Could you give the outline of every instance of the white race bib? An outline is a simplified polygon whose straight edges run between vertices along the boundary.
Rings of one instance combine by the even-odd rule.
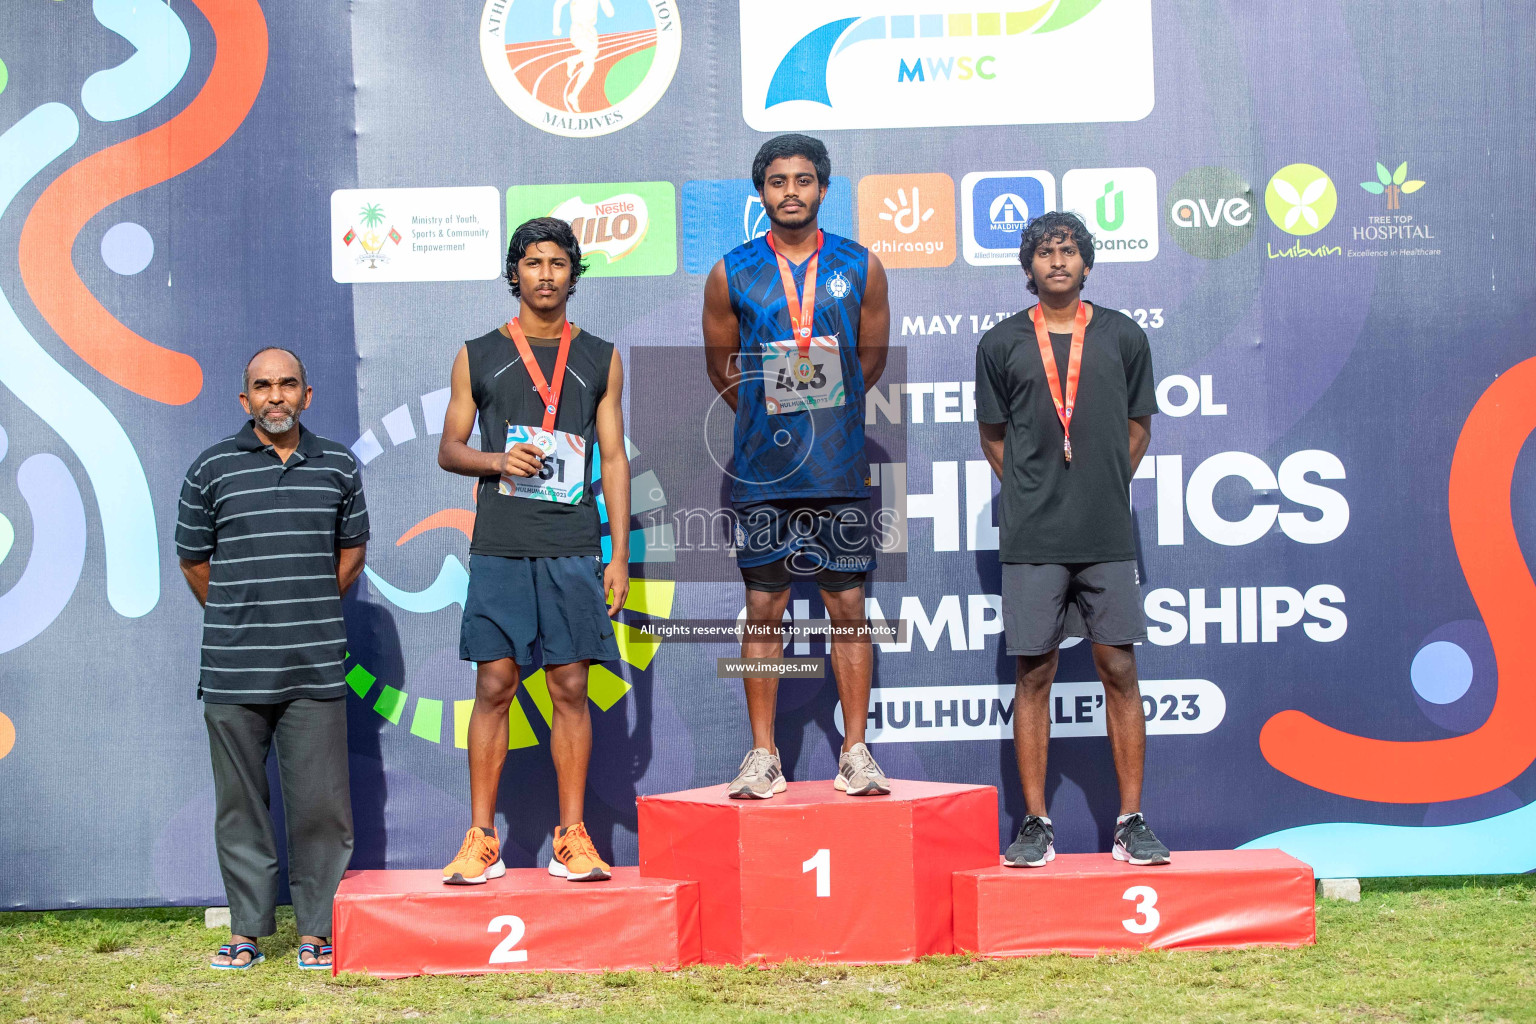
[[[504,451],[510,451],[519,442],[532,444],[544,453],[540,473],[530,477],[502,475],[498,489],[501,495],[571,504],[581,502],[585,493],[585,469],[586,441],[581,435],[555,431],[547,433],[537,426],[508,425]]]
[[[818,336],[811,338],[808,355],[809,367],[803,366],[796,341],[791,339],[768,343],[764,348],[763,365],[766,410],[770,415],[816,409],[840,407],[846,402],[841,366],[841,348],[836,337]]]

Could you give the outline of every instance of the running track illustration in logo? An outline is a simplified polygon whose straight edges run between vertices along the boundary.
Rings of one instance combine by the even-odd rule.
[[[831,106],[826,73],[831,59],[855,44],[872,40],[946,38],[950,36],[1042,34],[1062,29],[1076,22],[1097,7],[1101,0],[1061,0],[1053,5],[1047,2],[1031,9],[1006,13],[891,15],[839,19],[820,26],[801,38],[786,54],[772,76],[764,106],[768,108],[795,100],[805,100]]]

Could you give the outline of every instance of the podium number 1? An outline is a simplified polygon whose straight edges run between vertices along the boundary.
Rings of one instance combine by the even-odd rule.
[[[1137,885],[1127,889],[1123,895],[1122,899],[1134,901],[1137,917],[1122,920],[1122,925],[1130,932],[1137,934],[1145,934],[1154,931],[1160,923],[1160,914],[1155,905],[1158,897],[1157,892],[1151,886]]]
[[[526,929],[525,923],[520,917],[512,915],[503,915],[492,919],[489,923],[487,931],[494,933],[507,928],[507,934],[491,953],[489,963],[493,964],[526,962],[528,958],[528,950],[513,948],[523,939]]]
[[[816,897],[830,897],[830,850],[826,848],[821,848],[813,856],[802,863],[802,873],[816,872]]]

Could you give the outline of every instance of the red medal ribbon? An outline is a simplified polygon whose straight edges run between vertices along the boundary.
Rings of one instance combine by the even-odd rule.
[[[505,325],[527,369],[536,391],[545,404],[542,427],[545,432],[552,432],[565,377],[565,373],[572,337],[572,329],[568,320],[563,325],[554,369],[552,385],[545,380],[542,370],[535,358],[517,317],[515,317]]]
[[[797,297],[794,286],[792,272],[787,259],[778,253],[771,229],[766,236],[767,243],[775,255],[787,301],[787,309],[801,359],[808,357],[812,338],[819,255],[825,237],[820,229],[817,233],[817,248],[807,263],[803,295]]]
[[[1065,398],[1059,376],[1056,357],[1051,343],[1041,307],[1037,305],[1031,313],[1042,363],[1056,411],[1064,431],[1064,457],[1069,464],[1072,459],[1070,428],[1079,384],[1082,354],[1087,326],[1090,316],[1088,304],[1079,301],[1072,332]]]

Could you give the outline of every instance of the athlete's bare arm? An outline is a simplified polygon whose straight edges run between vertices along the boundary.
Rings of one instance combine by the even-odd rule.
[[[1131,468],[1133,475],[1147,450],[1150,442],[1150,430],[1151,416],[1132,417],[1129,421],[1129,441]]]
[[[706,370],[711,383],[734,412],[737,406],[737,384],[740,374],[732,365],[732,360],[739,349],[739,322],[730,301],[728,282],[723,259],[714,266],[706,281],[703,323]],[[882,331],[888,331],[888,311]]]
[[[978,421],[981,446],[984,455],[996,476],[1001,480],[1003,469],[1006,423],[991,424]]]
[[[601,474],[604,500],[611,532],[611,557],[603,576],[604,591],[608,596],[608,614],[613,618],[624,604],[629,589],[630,469],[624,438],[624,426],[622,406],[623,370],[620,354],[615,347],[611,359],[607,388],[596,410],[595,431],[601,457]]]
[[[857,350],[866,389],[874,386],[883,374],[887,360],[890,322],[887,276],[883,265],[871,252],[868,257],[868,272],[860,313],[860,326]]]
[[[512,451],[503,454],[483,452],[468,446],[467,441],[474,428],[477,411],[471,388],[467,348],[461,347],[452,366],[451,393],[439,445],[438,464],[443,469],[457,474],[474,477],[506,475],[535,476],[542,466],[541,453],[531,444],[517,443]]]

